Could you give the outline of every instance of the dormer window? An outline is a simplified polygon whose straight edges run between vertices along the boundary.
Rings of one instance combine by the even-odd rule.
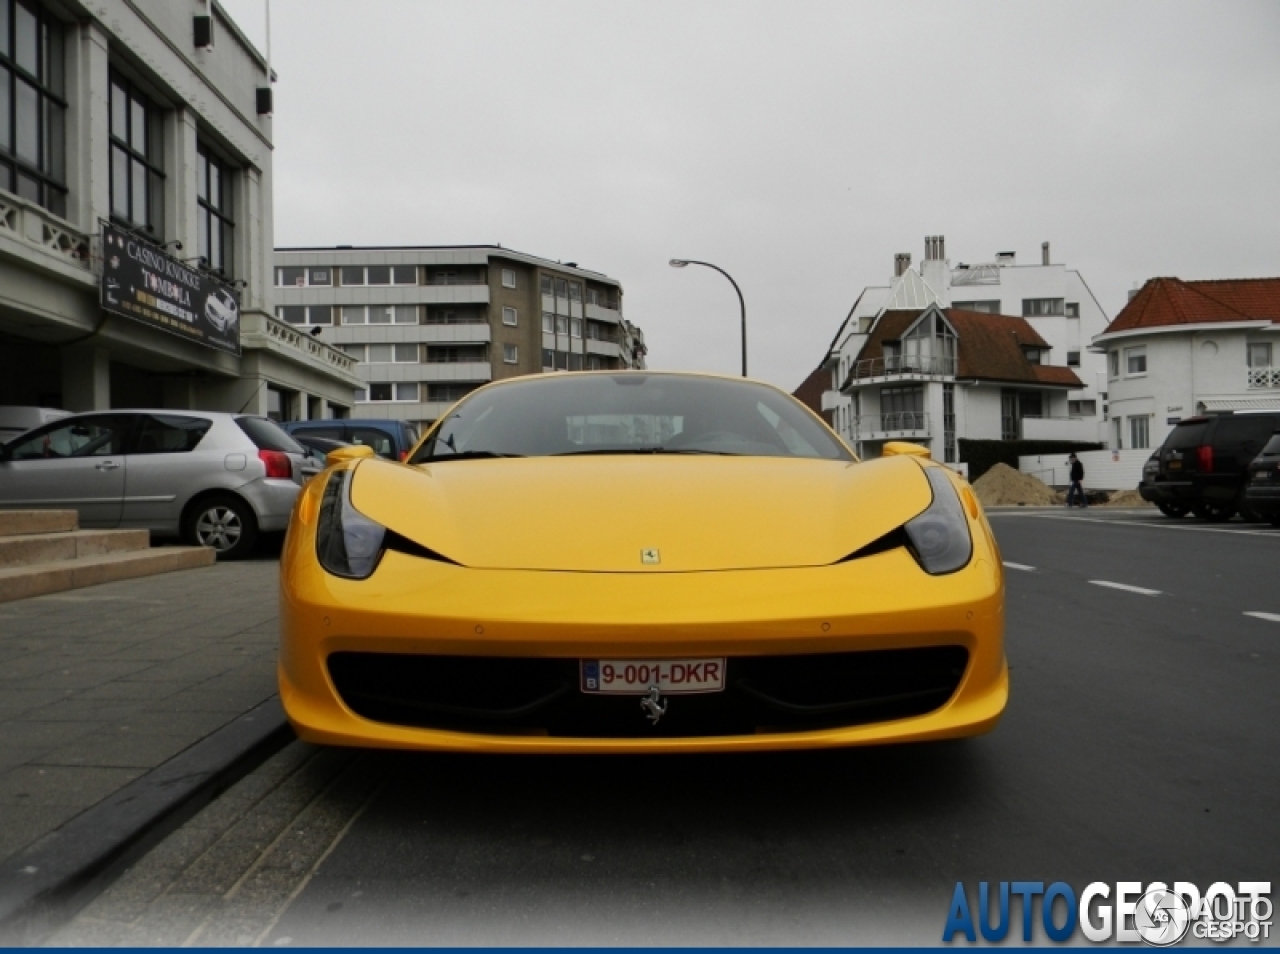
[[[1031,347],[1032,348],[1024,347],[1023,352],[1028,362],[1035,365],[1039,365],[1043,363],[1042,357],[1044,353],[1042,349]]]

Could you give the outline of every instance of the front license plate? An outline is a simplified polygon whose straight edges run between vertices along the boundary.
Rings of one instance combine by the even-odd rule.
[[[649,660],[621,660],[615,659],[581,660],[580,669],[581,688],[584,693],[645,695],[655,685],[661,694],[686,694],[724,691],[726,666],[724,658]]]

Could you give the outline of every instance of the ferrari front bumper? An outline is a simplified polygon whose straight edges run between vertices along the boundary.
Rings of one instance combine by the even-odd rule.
[[[471,569],[389,551],[368,581],[344,580],[325,573],[315,561],[313,535],[295,523],[282,564],[282,641],[279,674],[281,698],[293,726],[303,740],[323,744],[429,750],[518,753],[702,752],[795,749],[943,739],[982,734],[995,726],[1008,700],[1008,676],[1003,647],[1003,575],[998,553],[986,535],[985,521],[975,520],[975,557],[965,569],[945,576],[929,577],[903,548],[825,567],[686,573],[593,573]],[[934,710],[904,718],[794,732],[765,727],[735,734],[594,736],[542,733],[525,725],[519,732],[458,730],[375,721],[355,713],[336,688],[327,662],[332,653],[392,654],[570,660],[603,658],[648,659],[728,657],[764,657],[922,648],[963,647],[968,659],[953,695]]]

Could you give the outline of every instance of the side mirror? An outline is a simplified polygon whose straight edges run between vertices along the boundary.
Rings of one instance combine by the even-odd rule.
[[[375,457],[374,449],[367,445],[348,445],[336,449],[326,454],[326,462],[329,466],[343,462]]]
[[[882,448],[882,457],[901,456],[921,457],[927,459],[931,459],[931,453],[926,447],[910,442],[892,441],[886,443]]]

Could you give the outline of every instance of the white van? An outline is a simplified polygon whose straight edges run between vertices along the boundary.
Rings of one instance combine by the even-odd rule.
[[[0,444],[4,444],[26,431],[69,416],[71,412],[65,410],[24,406],[0,406]]]

